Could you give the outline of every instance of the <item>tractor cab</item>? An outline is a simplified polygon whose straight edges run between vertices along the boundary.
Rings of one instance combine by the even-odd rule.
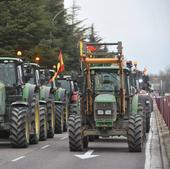
[[[4,85],[7,87],[12,87],[16,85],[20,85],[23,84],[23,77],[22,79],[23,74],[22,69],[22,65],[23,61],[20,59],[12,58],[8,58],[4,57],[6,58],[1,57],[0,60],[0,82],[5,84]]]
[[[38,64],[34,63],[24,63],[24,75],[30,78],[26,80],[28,81],[27,82],[31,84],[33,84],[37,86],[40,86],[40,66]]]
[[[22,75],[23,77],[22,70],[22,60],[20,59],[4,57],[0,57],[0,93],[1,97],[0,102],[0,128],[5,126],[5,128],[6,128],[10,127],[7,125],[10,114],[9,113],[11,103],[16,101],[17,100],[21,100],[22,98],[22,91],[21,87],[23,84],[23,80]]]

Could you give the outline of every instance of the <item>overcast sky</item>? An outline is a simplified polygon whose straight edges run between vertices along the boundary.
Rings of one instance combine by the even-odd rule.
[[[87,18],[88,19],[84,22],[89,26],[94,23],[95,28],[99,35],[103,38],[103,42],[111,42],[122,41],[124,48],[124,54],[126,59],[132,59],[138,61],[139,65],[139,68],[144,69],[142,68],[147,67],[149,73],[158,73],[163,70],[168,66],[170,67],[170,0],[75,0],[77,5],[81,7],[80,11],[78,12],[79,18],[83,19]],[[65,8],[72,6],[72,0],[65,0]]]

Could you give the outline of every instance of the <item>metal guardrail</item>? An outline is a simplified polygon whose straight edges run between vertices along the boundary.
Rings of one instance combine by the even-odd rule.
[[[156,102],[159,110],[165,122],[168,127],[169,130],[170,128],[170,96],[159,96],[161,97],[156,97]]]

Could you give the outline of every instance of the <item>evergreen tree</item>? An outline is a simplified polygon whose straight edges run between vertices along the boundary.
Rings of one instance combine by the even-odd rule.
[[[37,1],[32,0],[26,1],[28,0],[13,0],[7,1],[5,0],[0,2],[1,9],[0,16],[0,33],[1,41],[0,46],[1,52],[0,50],[0,55],[4,55],[15,56],[17,51],[20,50],[22,51],[24,57],[29,57],[33,56],[36,52],[36,47],[43,39],[47,39],[49,35],[46,34],[46,32],[49,32],[51,27],[47,16],[45,15],[44,10],[44,6],[42,2],[42,0],[35,0]]]

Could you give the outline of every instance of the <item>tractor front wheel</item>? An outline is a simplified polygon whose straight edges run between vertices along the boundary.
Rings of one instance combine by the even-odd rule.
[[[13,147],[18,147],[23,148],[28,146],[29,142],[29,125],[28,112],[28,108],[26,107],[12,107],[11,111],[10,122],[10,137],[11,143]]]
[[[140,115],[133,115],[129,117],[129,121],[128,136],[128,143],[129,151],[132,152],[141,152],[143,147],[144,137],[144,128],[143,117]]]
[[[35,97],[34,97],[31,104],[31,109],[32,123],[31,123],[33,131],[33,134],[30,135],[30,143],[33,144],[38,144],[39,140],[40,132],[40,116],[39,112],[40,114],[39,110],[40,112],[39,108],[39,104]]]
[[[83,149],[83,141],[84,143],[84,147],[87,147],[87,143],[86,141],[88,140],[83,140],[81,132],[81,119],[79,115],[77,114],[73,114],[69,116],[68,122],[68,126],[69,140],[69,145],[70,151],[82,151]]]
[[[46,110],[47,112],[46,106],[40,106],[40,139],[41,141],[45,141],[47,138],[47,123]]]
[[[64,129],[64,116],[63,105],[56,105],[56,117],[55,126],[56,124],[55,129],[55,133],[62,134]]]
[[[55,106],[52,102],[48,102],[47,104],[48,118],[48,135],[47,133],[48,138],[53,138],[54,137],[55,125],[55,117],[54,119],[55,115]]]

